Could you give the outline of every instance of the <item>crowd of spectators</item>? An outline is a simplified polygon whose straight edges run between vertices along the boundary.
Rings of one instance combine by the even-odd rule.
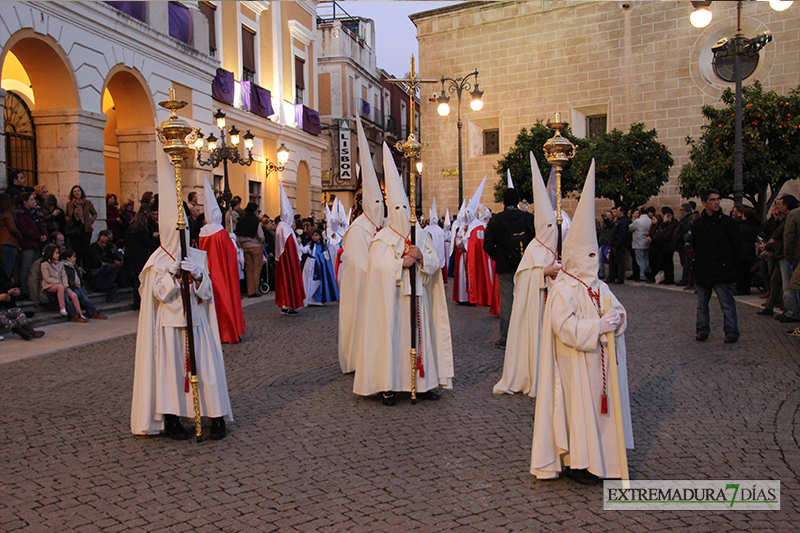
[[[609,283],[622,284],[626,280],[640,282],[683,286],[686,291],[699,291],[696,276],[697,263],[692,232],[702,215],[694,201],[681,204],[677,217],[672,208],[645,206],[630,210],[623,206],[604,212],[598,223],[598,239],[602,254],[600,274]],[[753,207],[734,207],[726,217],[730,217],[738,230],[731,250],[732,258],[724,267],[732,272],[732,295],[749,295],[754,288],[761,292],[761,298],[766,300],[758,314],[762,316],[773,316],[783,323],[800,323],[800,300],[798,296],[800,288],[800,211],[797,198],[789,194],[780,194],[773,203],[765,220],[761,221]],[[681,266],[680,278],[676,279],[675,267],[675,253]],[[719,249],[711,254],[721,258],[729,251]],[[800,336],[800,327],[786,332],[794,336]],[[625,277],[627,263],[631,266],[632,275]],[[713,242],[705,247],[717,245]]]

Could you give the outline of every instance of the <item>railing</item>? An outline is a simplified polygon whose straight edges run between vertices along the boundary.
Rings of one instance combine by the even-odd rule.
[[[362,118],[368,120],[382,129],[384,126],[384,114],[381,110],[376,108],[370,103],[359,98],[356,98],[355,104],[358,115]]]

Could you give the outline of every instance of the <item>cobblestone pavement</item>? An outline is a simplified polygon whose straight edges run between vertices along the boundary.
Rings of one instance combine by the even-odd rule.
[[[304,310],[298,317],[285,317],[268,301],[247,307],[247,340],[224,350],[234,417],[225,440],[199,443],[130,435],[129,422],[135,339],[133,335],[0,365],[0,531],[399,531],[621,531],[796,531],[799,518],[800,339],[787,337],[778,321],[755,316],[753,307],[740,306],[741,341],[734,345],[723,345],[719,307],[712,301],[713,336],[703,345],[694,340],[694,295],[645,287],[614,287],[629,314],[628,357],[636,450],[628,454],[633,479],[781,479],[781,512],[603,512],[601,487],[583,487],[571,481],[538,482],[528,473],[534,403],[528,396],[495,396],[491,392],[502,371],[503,353],[493,347],[498,323],[485,308],[450,307],[457,370],[454,390],[445,392],[441,401],[383,407],[379,400],[352,395],[352,376],[339,373],[336,352],[337,306]]]

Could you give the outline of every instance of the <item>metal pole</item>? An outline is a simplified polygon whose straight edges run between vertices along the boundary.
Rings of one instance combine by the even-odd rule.
[[[742,2],[738,0],[737,5],[737,32],[734,45],[736,57],[735,58],[735,141],[734,164],[734,182],[733,186],[734,194],[734,205],[741,208],[743,200],[743,159],[742,136],[742,49],[744,38],[741,28]]]
[[[460,91],[459,94],[459,100],[458,107],[459,105],[458,130],[458,178],[459,182],[458,189],[458,206],[460,207],[463,201],[463,177],[462,172],[463,168],[462,155],[462,121],[460,115]]]

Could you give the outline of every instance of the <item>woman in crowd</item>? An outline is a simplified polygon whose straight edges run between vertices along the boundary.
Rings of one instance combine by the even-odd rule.
[[[136,214],[135,207],[135,202],[131,199],[127,199],[122,205],[122,209],[120,215],[122,219],[124,224],[125,230],[123,234],[127,231],[127,228],[134,218]]]
[[[68,283],[68,288],[76,294],[80,303],[80,307],[88,318],[93,319],[107,319],[107,317],[99,312],[89,298],[86,289],[82,287],[81,278],[84,270],[76,265],[77,256],[73,250],[66,249],[61,256]],[[78,310],[71,305],[71,300],[66,301],[68,314],[73,317],[79,314]]]
[[[72,248],[76,253],[81,264],[90,246],[93,229],[93,225],[98,215],[91,201],[87,199],[84,191],[80,185],[74,185],[70,192],[66,209],[66,233],[72,243]]]
[[[250,201],[245,210],[245,214],[238,219],[235,231],[238,243],[244,252],[245,260],[245,276],[248,296],[252,298],[260,297],[259,284],[263,261],[263,250],[265,239],[257,213],[258,207],[256,203]]]
[[[140,281],[139,274],[143,269],[153,251],[159,246],[159,236],[158,231],[152,232],[149,225],[152,211],[150,204],[142,204],[133,221],[128,227],[126,235],[126,252],[123,259],[123,269],[128,275],[129,280],[134,291],[133,298],[133,307],[138,309],[141,301],[139,290]]]
[[[20,242],[20,252],[15,267],[15,274],[14,279],[19,282],[20,289],[26,294],[28,289],[28,279],[31,267],[35,260],[40,257],[41,248],[42,244],[47,242],[48,235],[44,224],[39,217],[36,207],[36,197],[34,192],[24,192],[17,197],[19,209],[16,220],[17,226],[24,239]]]
[[[12,277],[18,252],[23,237],[16,225],[14,209],[15,205],[14,199],[5,194],[0,194],[0,269],[5,273],[8,278]]]
[[[45,248],[41,264],[42,280],[42,288],[45,292],[52,293],[56,293],[59,307],[59,312],[63,317],[68,315],[66,308],[65,295],[70,299],[77,312],[76,316],[72,317],[71,321],[80,322],[84,322],[88,319],[84,317],[77,294],[69,288],[69,283],[64,266],[60,259],[60,255],[58,249],[55,245],[48,245]]]
[[[126,223],[122,216],[116,195],[113,193],[108,193],[106,196],[106,219],[107,227],[112,233],[113,242],[119,247],[124,238],[126,230]]]
[[[47,225],[47,229],[49,233],[56,231],[64,234],[66,230],[65,212],[58,205],[56,197],[52,194],[48,194],[45,201],[45,205],[50,214],[50,215]]]

